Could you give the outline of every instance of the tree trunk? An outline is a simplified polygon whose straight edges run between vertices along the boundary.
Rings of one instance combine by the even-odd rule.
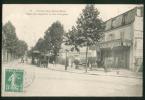
[[[8,58],[8,49],[7,52],[7,56],[6,54],[7,58],[7,63],[9,59]]]
[[[87,73],[88,61],[88,46],[87,44],[86,51],[86,71]]]
[[[68,67],[67,62],[67,50],[66,53],[66,59],[65,66],[65,70],[67,70],[67,65]]]

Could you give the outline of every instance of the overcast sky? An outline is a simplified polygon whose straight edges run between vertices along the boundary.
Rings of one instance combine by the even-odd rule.
[[[41,4],[19,4],[4,4],[3,7],[3,25],[10,20],[16,29],[16,33],[19,39],[24,40],[28,45],[30,47],[34,46],[39,38],[44,36],[44,33],[48,27],[50,27],[52,23],[58,20],[59,21],[64,25],[64,30],[67,31],[74,25],[77,19],[84,8],[86,6],[83,4],[59,4],[61,5],[52,4],[48,5],[48,4],[43,5]],[[120,14],[133,8],[137,6],[137,5],[114,5],[106,5],[99,5],[95,5],[95,7],[99,10],[100,14],[100,17],[105,21]]]

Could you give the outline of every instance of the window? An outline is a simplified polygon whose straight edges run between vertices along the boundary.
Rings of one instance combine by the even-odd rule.
[[[135,32],[135,37],[143,38],[143,32]]]
[[[142,65],[143,61],[143,59],[141,58],[135,58],[135,65],[140,65],[138,66]]]
[[[114,38],[114,34],[109,34],[109,36],[108,40],[113,40]]]
[[[141,39],[137,39],[136,44],[136,48],[139,49],[143,49],[143,40]]]
[[[120,39],[122,39],[123,41],[124,37],[124,32],[122,30],[120,33]]]
[[[137,16],[141,16],[141,9],[138,8],[137,11]]]

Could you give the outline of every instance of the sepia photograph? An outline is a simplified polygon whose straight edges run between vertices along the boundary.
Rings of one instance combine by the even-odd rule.
[[[63,96],[71,97],[75,96],[80,97],[135,97],[143,97],[143,34],[144,4],[2,4],[2,38],[1,59],[2,57],[1,94],[3,97],[8,96],[20,97],[21,96],[45,96],[50,97]]]

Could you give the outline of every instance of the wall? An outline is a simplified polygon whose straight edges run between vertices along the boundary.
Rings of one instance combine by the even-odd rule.
[[[140,57],[143,61],[142,57],[143,59],[143,17],[136,16],[135,18],[134,25],[134,31],[133,44],[134,42],[133,47],[133,63],[132,63],[134,71],[135,71],[138,69],[136,68],[140,66],[136,66],[136,59],[140,59]]]
[[[133,31],[132,32],[133,25],[131,24],[127,25],[126,25],[122,27],[121,27],[108,31],[105,32],[105,41],[109,41],[109,35],[112,34],[114,35],[114,39],[120,39],[121,37],[120,38],[120,33],[123,32],[124,34],[124,39],[128,39],[131,40]]]
[[[107,31],[105,33],[105,41],[109,41],[108,38],[110,34],[114,34],[114,39],[113,40],[118,39],[122,38],[121,37],[120,33],[121,34],[122,31],[124,34],[124,39],[132,40],[133,43],[133,37],[134,29],[134,25],[132,22],[131,24],[120,27],[113,30]],[[133,49],[133,45],[131,45],[129,49],[130,49],[129,52],[129,68],[132,69],[133,61],[133,53],[134,53]]]

